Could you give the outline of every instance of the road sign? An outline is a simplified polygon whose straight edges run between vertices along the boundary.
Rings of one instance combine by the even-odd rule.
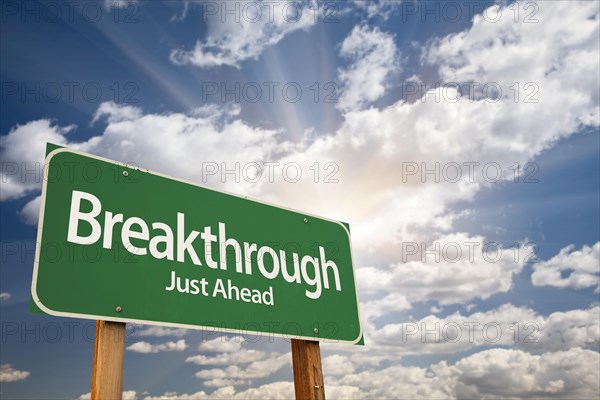
[[[352,260],[349,229],[347,224],[214,190],[189,182],[65,148],[48,147],[32,287],[32,300],[43,313],[59,316],[196,328],[352,343],[360,343],[362,338]]]

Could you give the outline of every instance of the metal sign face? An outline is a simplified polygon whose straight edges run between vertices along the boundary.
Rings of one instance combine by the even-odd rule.
[[[64,148],[55,148],[47,156],[32,287],[32,299],[41,311],[51,315],[263,334],[307,339],[358,343],[362,338],[352,260],[349,230],[345,224],[211,189],[156,173],[128,167],[120,163]]]

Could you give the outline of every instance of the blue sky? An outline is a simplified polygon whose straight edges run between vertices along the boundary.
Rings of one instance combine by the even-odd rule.
[[[451,398],[598,398],[600,364],[600,267],[599,8],[597,2],[556,1],[534,2],[415,2],[408,0],[377,2],[203,2],[38,2],[2,1],[0,78],[2,83],[0,119],[2,174],[0,197],[1,270],[1,398],[85,398],[89,391],[93,349],[93,321],[31,315],[28,308],[45,144],[51,142],[233,192],[351,223],[356,275],[366,347],[322,344],[327,398]],[[124,398],[284,398],[293,396],[290,347],[284,339],[241,340],[208,332],[131,325],[125,358]],[[304,177],[294,184],[278,169],[272,183],[264,176],[256,183],[229,175],[205,175],[207,164],[230,167],[252,163],[300,164]],[[425,326],[447,340],[447,328],[458,325],[464,330],[459,340],[434,341],[434,335],[420,336]],[[457,260],[442,248],[463,249]],[[418,247],[427,253],[410,254],[406,249]],[[497,258],[481,249],[500,249]],[[502,332],[496,341],[491,338],[497,325]],[[319,162],[319,178],[314,177],[314,162]],[[469,338],[467,326],[478,326]]]

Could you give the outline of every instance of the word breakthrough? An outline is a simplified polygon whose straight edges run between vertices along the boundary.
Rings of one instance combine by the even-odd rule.
[[[149,254],[156,259],[163,259],[184,263],[189,260],[195,265],[212,269],[226,270],[232,266],[228,264],[228,254],[232,249],[235,256],[235,272],[242,274],[251,275],[257,272],[269,280],[281,279],[290,284],[307,284],[311,287],[304,292],[309,299],[319,299],[323,289],[330,289],[330,285],[334,285],[336,291],[342,291],[337,263],[327,259],[325,248],[319,245],[319,257],[315,257],[282,250],[276,251],[271,247],[266,245],[260,246],[255,243],[241,242],[231,237],[227,237],[227,225],[219,221],[218,226],[205,226],[198,230],[190,229],[194,221],[187,221],[184,213],[177,212],[175,218],[176,223],[173,227],[163,221],[145,221],[139,217],[105,211],[99,198],[88,192],[73,190],[69,214],[67,242],[83,245],[94,245],[100,241],[104,249],[112,249],[114,237],[118,235],[124,248],[132,254],[143,256]],[[120,231],[120,235],[115,232]]]

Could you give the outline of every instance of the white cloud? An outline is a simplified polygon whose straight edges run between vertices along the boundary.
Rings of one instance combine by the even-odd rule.
[[[367,1],[363,0],[354,0],[353,4],[360,10],[366,12],[367,18],[373,18],[377,16],[381,17],[385,20],[387,20],[392,12],[401,4],[401,0],[396,0],[392,1],[388,0],[371,0]]]
[[[10,293],[6,292],[2,292],[1,294],[0,292],[0,301],[5,301],[9,300],[12,296]]]
[[[398,398],[398,393],[409,394],[411,398],[438,399],[467,398],[597,398],[599,394],[598,382],[600,378],[600,358],[596,351],[574,348],[568,350],[534,355],[520,350],[502,349],[490,349],[459,359],[453,366],[444,361],[423,368],[395,365],[383,368],[343,374],[339,376],[325,375],[325,385],[326,397],[331,399]],[[225,386],[211,393],[201,392],[189,394],[166,393],[156,397],[146,397],[147,400],[212,399],[224,398],[239,399],[277,399],[293,397],[293,382],[274,382],[237,393],[233,386]]]
[[[20,198],[33,191],[40,190],[43,177],[43,164],[46,142],[51,142],[61,146],[67,143],[66,135],[73,130],[76,126],[59,127],[49,120],[43,119],[30,122],[24,125],[18,125],[11,129],[7,135],[0,136],[0,159],[2,159],[2,169],[1,174],[2,190],[0,190],[0,201],[9,200]]]
[[[41,204],[41,196],[37,196],[27,203],[19,213],[19,215],[24,222],[31,225],[37,225],[39,220],[39,215]]]
[[[598,398],[598,352],[574,347],[598,346],[598,307],[541,316],[529,308],[506,305],[487,312],[421,318],[420,322],[496,322],[511,335],[498,344],[509,345],[513,337],[509,326],[516,321],[539,323],[539,343],[516,343],[517,349],[490,349],[465,357],[453,365],[443,362],[426,368],[391,365],[402,354],[458,352],[485,345],[480,331],[476,331],[478,342],[429,344],[414,340],[398,347],[399,325],[390,318],[410,308],[410,303],[437,301],[441,304],[465,303],[511,290],[514,276],[522,271],[524,261],[509,251],[498,262],[488,262],[479,250],[472,261],[464,257],[457,262],[401,260],[402,242],[460,243],[464,254],[468,254],[467,241],[482,245],[486,238],[449,233],[458,214],[449,213],[450,204],[472,200],[481,187],[490,186],[482,177],[482,167],[475,168],[475,180],[470,182],[465,173],[458,183],[426,181],[419,175],[402,176],[404,163],[495,162],[506,172],[516,162],[521,165],[584,125],[598,126],[598,2],[539,2],[543,24],[514,24],[513,13],[505,8],[500,21],[492,25],[477,17],[472,28],[429,44],[423,59],[446,81],[498,82],[506,90],[500,102],[462,99],[453,104],[441,89],[431,92],[427,99],[410,104],[400,101],[384,108],[350,109],[338,131],[296,144],[287,142],[282,131],[260,129],[236,118],[240,108],[225,115],[207,107],[195,113],[145,114],[141,109],[105,103],[98,108],[93,121],[106,120],[105,132],[85,142],[71,142],[67,135],[74,127],[61,127],[51,120],[40,120],[14,127],[1,141],[3,162],[35,164],[43,161],[44,143],[49,141],[201,182],[203,177],[196,160],[220,162],[295,161],[304,166],[333,159],[339,167],[340,184],[326,186],[309,182],[249,185],[211,178],[210,185],[273,200],[282,204],[351,222],[359,285],[381,297],[364,302],[370,345],[349,355],[324,357],[324,363],[331,373],[326,389],[342,398],[394,397],[403,392],[424,398],[466,397],[477,398],[529,397]],[[201,344],[198,350],[218,353],[212,357],[200,356],[187,358],[201,365],[220,365],[243,353],[244,366],[200,370],[196,375],[208,386],[220,388],[211,393],[165,394],[165,398],[280,398],[294,395],[291,382],[277,382],[236,393],[234,386],[269,377],[291,361],[289,353],[253,360],[257,353],[243,350],[240,343],[215,340]],[[230,35],[236,40],[227,45],[219,35],[208,39],[216,46],[187,54],[190,62],[203,66],[240,64],[241,60],[258,57],[265,48],[278,42],[290,30],[280,27],[269,33],[262,27],[248,27]],[[550,260],[535,266],[534,283],[551,282],[561,287],[590,287],[598,283],[597,270],[587,269],[597,257],[597,245],[579,250],[569,247]],[[21,175],[22,167],[16,174],[2,170],[2,200],[16,199],[39,190],[40,181]],[[521,83],[533,82],[539,87],[538,104],[514,102],[508,89],[516,80]],[[141,342],[128,347],[131,351],[150,352],[186,349],[185,340],[160,344]],[[357,76],[357,90],[366,99],[379,99],[386,87],[364,86]],[[26,377],[30,373],[3,364],[0,375]],[[349,40],[347,54],[370,54]],[[34,200],[21,213],[36,222]],[[555,275],[564,265],[573,271],[568,279]],[[241,46],[244,50],[237,56],[230,52]],[[363,27],[365,37],[376,32]],[[438,102],[432,100],[431,94],[441,95]],[[529,254],[522,247],[518,254]]]
[[[266,48],[276,45],[287,35],[298,30],[305,30],[314,25],[314,18],[308,7],[317,7],[314,1],[285,2],[271,2],[241,1],[230,3],[224,1],[211,3],[216,9],[216,13],[207,12],[208,33],[205,40],[198,40],[192,50],[177,49],[172,52],[170,57],[171,61],[178,65],[189,64],[205,68],[227,65],[239,68],[241,62],[250,59],[257,59]],[[226,9],[235,10],[235,15],[224,16],[221,12]]]
[[[266,352],[250,349],[240,349],[234,352],[221,353],[214,356],[198,355],[189,357],[184,361],[194,363],[200,365],[225,365],[244,364],[265,359],[267,356]]]
[[[509,398],[597,398],[599,394],[598,383],[600,379],[600,369],[598,353],[594,351],[576,348],[565,351],[533,355],[519,350],[499,349],[491,349],[468,356],[451,365],[444,361],[425,368],[415,367],[393,366],[378,370],[370,370],[335,378],[326,379],[326,392],[333,391],[335,387],[340,387],[353,398],[397,398],[398,393],[410,393],[410,398],[486,398],[490,399]]]
[[[253,362],[242,368],[236,365],[232,365],[225,368],[205,369],[198,371],[195,375],[197,378],[210,381],[211,380],[225,379],[244,380],[263,378],[269,377],[270,376],[286,365],[291,365],[291,353],[284,354],[274,354],[268,359]]]
[[[348,366],[358,373],[372,367],[376,370],[381,367],[396,363],[405,356],[430,354],[434,355],[455,354],[501,346],[513,348],[536,354],[547,352],[566,350],[577,347],[595,349],[600,340],[600,310],[598,306],[561,312],[556,312],[544,317],[528,307],[517,307],[511,304],[505,304],[493,310],[465,315],[459,312],[442,317],[431,315],[416,319],[403,313],[399,316],[387,314],[377,321],[362,321],[367,347],[346,347],[335,344],[322,343],[322,353],[343,356]]]
[[[600,343],[600,307],[597,306],[586,310],[572,310],[564,312],[556,312],[551,314],[545,318],[541,318],[539,341],[536,343],[528,343],[524,335],[521,336],[520,346],[524,349],[531,351],[549,351],[562,350],[577,347],[590,347]],[[531,328],[527,331],[531,332]]]
[[[450,229],[457,214],[449,211],[449,206],[458,201],[472,200],[480,188],[491,185],[482,176],[483,166],[495,162],[502,168],[506,179],[512,179],[510,167],[517,163],[522,165],[560,138],[575,133],[581,121],[598,122],[587,117],[596,110],[593,100],[597,94],[596,85],[582,85],[561,75],[557,71],[581,71],[576,76],[594,77],[587,69],[598,68],[597,57],[585,56],[596,49],[594,31],[585,30],[561,44],[548,68],[557,63],[557,70],[543,77],[545,86],[559,88],[554,93],[572,93],[579,105],[570,112],[563,113],[564,102],[545,90],[539,92],[540,104],[514,103],[511,98],[491,103],[484,100],[474,101],[464,98],[454,104],[443,97],[437,103],[430,98],[410,104],[401,101],[384,108],[347,112],[343,123],[336,132],[297,144],[286,141],[282,132],[253,127],[231,115],[219,125],[211,115],[143,114],[138,118],[117,122],[109,122],[103,134],[83,143],[68,143],[68,145],[125,162],[136,162],[144,167],[203,183],[202,172],[195,160],[227,164],[230,168],[236,162],[243,164],[256,161],[298,162],[306,172],[316,162],[336,161],[340,183],[335,185],[315,184],[309,174],[298,183],[286,183],[279,179],[273,184],[265,183],[265,179],[255,185],[229,178],[224,184],[219,175],[210,177],[206,183],[234,192],[251,195],[299,209],[348,221],[352,224],[357,261],[362,265],[365,259],[378,266],[397,265],[401,242],[428,240]],[[477,162],[471,181],[467,168],[462,168],[462,178],[457,183],[424,178],[420,174],[402,176],[407,163],[445,165],[460,162]],[[29,142],[42,143],[48,137],[66,139],[57,126],[36,138],[26,132],[36,131],[30,124],[51,125],[42,119],[16,128],[8,135],[10,142],[3,143],[6,154],[19,158],[13,148],[29,149]],[[587,17],[594,7],[584,2],[582,7],[567,7],[558,21],[552,18],[549,24],[533,24],[550,37],[560,35],[563,19],[575,30],[581,18],[583,27],[589,26]],[[437,62],[447,79],[455,78],[443,56],[460,57],[451,37],[429,46],[429,62]],[[510,23],[495,35],[500,38],[520,35],[524,47],[534,53],[542,37],[520,33],[525,24]],[[486,47],[478,42],[478,28],[461,33],[460,37],[470,45],[472,53],[486,52]],[[535,63],[528,59],[523,61],[515,55],[511,65],[516,69],[526,71]],[[21,194],[36,189],[38,185],[16,183],[15,190]],[[22,156],[37,160],[42,160],[43,150],[32,149]],[[117,119],[120,113],[112,106],[103,108]],[[576,60],[569,56],[579,52],[585,60]],[[482,68],[481,80],[491,75]],[[496,25],[487,23],[488,29],[497,30]],[[504,281],[495,285],[504,288]]]
[[[397,49],[392,35],[381,31],[377,28],[372,29],[367,26],[355,26],[349,36],[342,42],[340,53],[342,57],[350,60],[350,65],[338,71],[339,77],[343,85],[342,93],[338,105],[343,110],[355,110],[363,107],[383,96],[388,85],[387,83],[392,73],[398,71],[397,61]]]
[[[322,360],[323,376],[340,376],[355,373],[355,368],[348,356],[338,355],[333,355],[323,358]]]
[[[118,9],[122,9],[130,7],[135,4],[138,3],[138,0],[104,0],[104,5],[106,10],[108,11],[113,8]]]
[[[331,397],[328,392],[337,387],[345,387],[345,392],[354,387],[355,394],[351,398],[397,398],[399,393],[408,394],[411,398],[436,399],[452,398],[451,380],[445,377],[432,377],[426,368],[397,366],[387,368],[363,371],[353,374],[349,374],[339,378],[333,378],[325,377],[325,385],[326,397]]]
[[[243,380],[228,379],[224,379],[218,378],[219,379],[214,379],[208,380],[203,382],[204,385],[208,387],[227,387],[244,385],[249,383],[249,381]]]
[[[393,292],[380,299],[372,300],[361,304],[361,310],[364,310],[365,317],[371,318],[375,318],[387,313],[392,312],[408,310],[411,306],[406,297],[406,296]]]
[[[505,304],[494,310],[466,315],[457,312],[442,318],[430,315],[419,320],[388,324],[372,332],[369,336],[375,351],[382,354],[388,354],[390,358],[405,354],[432,354],[455,353],[482,346],[492,347],[499,346],[514,346],[530,352],[537,352],[563,350],[571,348],[592,346],[600,341],[600,307],[595,307],[585,310],[573,310],[565,312],[555,312],[546,317],[540,315],[528,308],[516,307],[510,304]]]
[[[221,336],[214,339],[203,341],[199,344],[198,350],[202,352],[229,353],[234,353],[240,351],[244,338],[240,336],[228,337],[230,336]]]
[[[535,24],[549,39],[543,39],[538,32],[521,32],[524,24],[488,24],[496,39],[486,42],[479,33],[479,25],[462,33],[460,46],[448,38],[430,46],[430,62],[437,64],[444,79],[488,79],[506,83],[512,74],[486,61],[487,56],[508,68],[532,73],[540,88],[539,104],[514,103],[510,98],[493,103],[463,99],[456,103],[428,99],[410,104],[401,101],[387,107],[346,112],[343,124],[334,133],[293,145],[286,141],[282,132],[254,127],[229,115],[224,120],[205,109],[204,114],[190,115],[178,113],[154,114],[119,112],[117,107],[104,107],[108,123],[103,134],[82,143],[68,141],[66,134],[72,127],[62,128],[47,120],[34,121],[15,128],[2,139],[2,156],[14,161],[42,161],[45,139],[125,162],[132,161],[155,170],[199,182],[203,181],[197,159],[216,162],[295,161],[306,167],[318,162],[334,160],[339,167],[339,184],[329,186],[310,182],[249,185],[230,181],[223,183],[213,177],[209,184],[311,212],[350,221],[359,283],[364,290],[381,290],[382,298],[367,302],[372,329],[368,333],[376,332],[374,319],[405,310],[411,302],[438,300],[440,304],[463,303],[511,290],[514,275],[522,271],[522,259],[514,260],[510,252],[496,263],[487,262],[479,252],[474,262],[444,263],[414,261],[401,262],[401,244],[409,241],[446,243],[450,241],[484,243],[485,238],[449,233],[456,215],[449,213],[449,206],[458,201],[472,200],[481,187],[490,186],[481,176],[481,167],[475,169],[475,180],[470,183],[466,173],[458,183],[424,181],[420,175],[402,177],[403,162],[440,163],[474,161],[482,164],[496,162],[506,170],[517,162],[522,165],[562,137],[574,134],[583,122],[597,126],[597,84],[589,81],[595,79],[598,68],[596,30],[589,28],[596,5],[590,2],[564,8],[561,3],[539,3],[541,8],[558,7],[561,15],[546,12],[547,24]],[[585,343],[597,333],[571,312],[561,318],[550,316],[545,325],[558,332],[549,343],[558,348],[563,337],[569,345]],[[442,397],[449,393],[446,386],[419,380],[429,373],[423,369],[417,368],[406,373],[418,383],[399,382],[390,388],[409,390],[421,397]],[[228,369],[209,369],[199,378],[228,390],[237,382],[259,378],[239,366]],[[386,346],[370,346],[369,355],[349,356],[350,360],[373,363],[394,356]],[[546,48],[540,62],[522,57],[510,46],[510,38],[519,36],[524,52],[535,54],[541,43],[557,43]],[[20,197],[39,188],[39,182],[11,180],[13,190],[8,198]],[[459,67],[462,44],[480,66],[469,73]],[[378,397],[377,388],[360,387],[341,380],[336,385],[349,393],[373,393],[371,397]],[[559,377],[546,384],[566,397],[575,392],[564,378]],[[553,70],[547,74],[534,73],[538,68]],[[389,370],[390,374],[406,372]],[[214,347],[217,353],[227,352]]]
[[[49,120],[39,120],[16,126],[7,135],[0,137],[0,155],[3,161],[1,200],[9,200],[22,197],[29,193],[40,190],[43,179],[44,158],[46,142],[52,143],[121,160],[202,183],[206,182],[215,186],[240,192],[241,187],[233,180],[223,183],[220,174],[208,175],[197,164],[197,155],[202,154],[206,164],[211,163],[220,167],[222,162],[231,165],[238,163],[244,165],[257,160],[270,160],[276,152],[281,152],[286,144],[277,141],[278,131],[255,128],[239,120],[231,120],[239,110],[235,108],[197,110],[190,115],[174,113],[163,115],[143,115],[140,109],[108,103],[101,103],[95,118],[107,117],[108,126],[102,135],[94,137],[84,143],[70,142],[66,136],[75,126],[62,127],[55,125]],[[39,212],[39,199],[33,199],[21,212],[23,219],[31,224],[36,224]],[[245,190],[251,190],[253,186],[248,184]]]
[[[256,388],[250,388],[240,392],[236,392],[233,386],[228,386],[222,387],[209,394],[203,391],[189,394],[166,393],[160,396],[154,397],[145,397],[145,400],[205,400],[222,399],[243,400],[252,399],[275,400],[293,398],[294,394],[293,382],[272,382]]]
[[[0,367],[0,382],[14,382],[26,379],[31,373],[27,371],[23,371],[15,369],[9,364],[2,364]]]
[[[449,368],[453,373],[459,376],[455,385],[455,393],[458,398],[495,398],[518,397],[559,398],[597,398],[600,394],[598,383],[600,379],[600,358],[596,351],[584,350],[575,348],[565,351],[533,355],[517,350],[493,349],[478,353],[461,360],[454,366]]]
[[[433,314],[438,314],[442,312],[443,310],[443,308],[441,307],[432,306],[431,308],[430,306],[430,312]]]
[[[134,106],[124,105],[119,105],[113,102],[102,102],[94,114],[93,119],[91,123],[93,124],[99,120],[103,117],[106,117],[109,123],[115,123],[125,121],[129,121],[134,120],[140,118],[142,114],[140,109]]]
[[[363,331],[370,332],[374,327],[374,320],[391,312],[398,312],[408,310],[412,307],[406,296],[392,292],[381,298],[360,303],[360,312]],[[359,290],[364,281],[364,277],[367,275],[364,268],[359,270],[363,272],[357,276],[357,283],[359,286]],[[378,277],[379,279],[383,278],[382,273],[379,272]],[[389,274],[386,278],[390,278]],[[372,281],[377,281],[377,278]]]
[[[184,339],[181,339],[176,342],[171,341],[169,342],[157,344],[153,344],[143,341],[137,342],[127,347],[127,351],[128,350],[139,353],[155,353],[169,351],[173,351],[180,352],[184,350],[188,347]]]
[[[184,21],[187,17],[189,10],[190,5],[190,1],[185,0],[183,3],[180,13],[176,13],[171,17],[170,22],[180,22]]]
[[[519,134],[505,140],[504,145],[511,149],[523,149],[524,144],[530,146],[530,154],[535,154],[555,140],[577,129],[579,125],[599,125],[598,104],[600,100],[598,74],[598,49],[600,39],[598,21],[599,6],[597,2],[579,1],[574,8],[572,2],[539,3],[538,23],[515,23],[513,13],[506,6],[497,14],[502,16],[497,22],[491,23],[480,15],[475,16],[472,28],[457,34],[450,35],[432,43],[425,55],[426,60],[437,67],[441,78],[447,82],[497,82],[502,88],[505,101],[505,109],[502,114],[494,117],[508,129],[518,126]],[[523,86],[529,82],[539,87],[539,106],[523,103],[523,97],[515,103],[513,92],[508,88],[516,82]],[[532,122],[541,133],[532,134],[524,129],[525,125],[517,116],[529,112],[536,112],[537,116]],[[519,11],[524,15],[529,9],[525,3],[518,3]],[[537,125],[538,121],[544,121],[543,126]],[[495,11],[490,11],[489,15],[495,15]]]
[[[160,326],[150,325],[134,325],[134,329],[133,333],[138,336],[145,337],[182,337],[186,335],[189,331],[188,329],[180,328],[172,328]]]
[[[137,395],[136,391],[132,391],[130,390],[128,391],[123,391],[122,396],[122,400],[135,400],[137,399]]]
[[[137,393],[138,392],[130,390],[128,391],[123,391],[122,394],[122,400],[135,400],[138,398]],[[90,400],[91,398],[91,393],[90,392],[81,395],[77,398],[80,400]]]
[[[596,286],[600,288],[600,242],[590,247],[585,245],[579,250],[575,250],[575,245],[570,245],[560,250],[559,254],[544,262],[536,263],[533,267],[534,271],[531,277],[533,285],[538,286],[553,286],[563,288],[579,289]],[[563,272],[568,272],[567,276],[563,277]]]
[[[524,245],[511,249],[498,247],[494,244],[490,245],[482,236],[471,237],[463,232],[442,236],[422,252],[420,259],[395,264],[388,268],[365,267],[357,270],[359,288],[365,291],[386,291],[396,293],[402,293],[402,297],[410,302],[433,300],[442,305],[467,302],[474,298],[486,299],[497,293],[506,292],[511,289],[513,276],[521,272],[525,259],[530,253]],[[413,251],[413,247],[403,246],[404,256]]]

